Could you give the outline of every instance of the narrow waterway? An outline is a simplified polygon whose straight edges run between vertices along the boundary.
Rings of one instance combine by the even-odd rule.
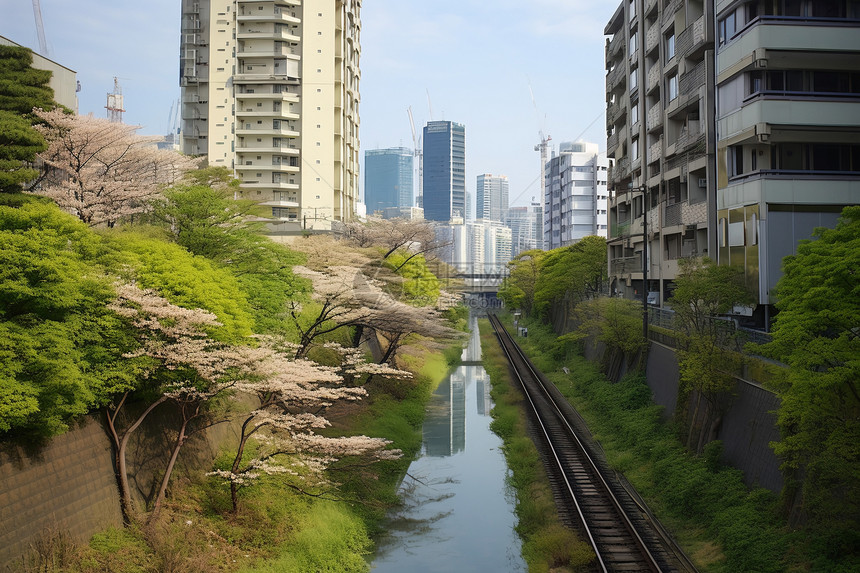
[[[374,573],[411,573],[525,572],[526,568],[520,553],[520,541],[515,532],[514,498],[505,482],[507,470],[499,438],[489,430],[491,403],[489,378],[481,365],[481,351],[476,317],[471,319],[472,337],[463,354],[463,363],[441,383],[429,402],[423,429],[423,443],[421,455],[411,465],[399,491],[405,505],[389,515],[385,525],[388,533],[379,540],[371,567]]]

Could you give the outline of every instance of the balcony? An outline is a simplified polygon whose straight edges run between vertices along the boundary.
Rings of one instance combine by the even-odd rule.
[[[608,137],[607,142],[607,155],[611,155],[614,150],[618,147],[619,141],[619,133],[617,132]]]
[[[279,146],[275,146],[270,142],[247,142],[243,144],[237,144],[236,149],[236,153],[275,153],[299,156],[301,150],[297,147],[291,147],[286,144]]]
[[[683,53],[686,57],[693,57],[699,55],[700,52],[707,48],[707,37],[705,25],[705,19],[703,15],[690,26],[688,26],[682,34],[689,34],[689,40],[685,39],[689,44]]]
[[[273,182],[245,181],[240,181],[240,187],[244,189],[272,189],[293,190],[298,191],[300,187],[298,184],[283,182]]]
[[[610,274],[626,274],[642,272],[642,258],[640,254],[638,256],[615,258],[610,261]]]
[[[660,26],[654,23],[648,30],[646,34],[646,54],[650,54],[659,44],[660,34]]]
[[[665,24],[671,20],[673,20],[676,13],[683,5],[683,0],[673,0],[664,10],[663,14],[662,23]]]
[[[618,64],[607,76],[607,91],[610,92],[614,90],[618,86],[624,86],[626,79],[626,75],[625,66]]]
[[[241,157],[235,165],[235,170],[245,172],[270,172],[290,174],[295,174],[300,172],[299,166],[292,166],[284,163],[274,164],[269,160],[253,161],[255,160],[244,160],[243,164]],[[252,154],[247,157],[254,157]]]
[[[276,74],[272,72],[263,72],[261,73],[239,73],[234,76],[234,84],[249,83],[287,82],[291,84],[298,85],[300,81],[298,77],[292,77],[285,73],[283,74]]]
[[[298,120],[300,115],[296,113],[283,108],[279,111],[267,110],[263,110],[259,108],[254,108],[238,109],[237,107],[235,114],[237,118],[267,118],[291,120]]]
[[[266,92],[256,92],[252,93],[236,93],[235,96],[238,102],[248,100],[261,101],[277,101],[298,103],[300,100],[298,93],[288,92],[280,92],[276,93]]]
[[[253,47],[241,49],[237,52],[237,57],[245,59],[262,58],[270,58],[294,55],[295,49],[283,46],[278,49],[271,47]]]
[[[259,203],[259,205],[264,206],[278,207],[289,208],[299,208],[301,204],[296,201],[284,200],[272,200]]]
[[[649,109],[647,117],[646,128],[649,132],[660,128],[663,124],[663,114],[662,103],[660,101]]]
[[[608,106],[606,114],[607,120],[607,125],[610,126],[615,124],[619,118],[623,116],[626,112],[626,108],[617,102]]]
[[[274,4],[277,6],[286,6],[299,7],[301,4],[301,0],[274,0]],[[265,0],[236,0],[239,5],[251,3],[258,4]]]
[[[649,146],[648,153],[648,163],[652,163],[659,160],[663,155],[663,136],[661,135],[659,139],[651,145]]]
[[[629,175],[631,167],[631,163],[628,155],[617,160],[614,167],[612,175],[613,175],[613,180],[619,181]]]
[[[294,129],[290,129],[285,126],[280,128],[257,126],[250,128],[236,128],[236,134],[240,136],[254,137],[255,136],[272,136],[299,137],[301,133]]]
[[[685,95],[694,93],[698,93],[699,89],[706,84],[705,70],[705,63],[703,60],[694,68],[680,77],[679,84],[679,91],[681,95]]]
[[[237,15],[237,20],[240,22],[282,22],[295,24],[297,25],[301,23],[300,18],[293,16],[287,12],[280,12],[276,10],[275,12],[265,12],[253,10],[249,10],[247,14],[241,13]]]
[[[625,43],[624,34],[620,32],[615,34],[612,40],[608,44],[606,52],[607,56],[606,57],[607,61],[610,61],[619,51],[623,47]]]
[[[645,0],[645,4],[644,13],[645,16],[649,16],[654,9],[656,9],[657,5],[657,0]]]
[[[655,64],[650,68],[648,72],[646,93],[649,94],[653,91],[660,86],[660,82],[662,75],[662,69],[659,64]]]
[[[300,42],[300,37],[286,30],[268,30],[255,28],[253,29],[240,30],[237,34],[237,38],[241,40],[256,39],[268,39],[286,41],[296,43],[296,44]]]

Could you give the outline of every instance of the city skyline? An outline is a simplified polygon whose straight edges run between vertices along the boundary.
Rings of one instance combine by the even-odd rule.
[[[582,138],[605,146],[604,45],[603,27],[616,7],[611,3],[593,3],[577,0],[539,0],[525,8],[507,0],[491,3],[441,1],[426,5],[383,0],[362,5],[361,150],[413,145],[407,109],[412,106],[417,132],[430,120],[450,119],[465,124],[471,135],[468,141],[467,189],[471,194],[476,175],[486,172],[505,173],[511,180],[511,205],[526,205],[539,195],[540,156],[534,149],[541,130],[552,137],[552,143]],[[164,0],[118,6],[85,0],[74,3],[41,0],[41,6],[50,59],[76,71],[81,85],[79,113],[105,117],[106,94],[113,89],[113,77],[117,77],[125,98],[125,122],[142,126],[141,134],[162,135],[169,131],[171,111],[179,97],[180,2]],[[0,35],[37,51],[38,45],[32,6],[25,2],[6,4]],[[558,74],[556,61],[560,54],[577,54],[571,73]],[[470,47],[474,40],[479,40],[480,50]]]

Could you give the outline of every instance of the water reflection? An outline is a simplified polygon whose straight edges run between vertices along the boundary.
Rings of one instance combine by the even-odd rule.
[[[513,498],[505,483],[506,469],[499,438],[489,430],[491,403],[489,379],[480,363],[481,355],[476,321],[472,320],[471,344],[463,352],[464,364],[455,370],[437,389],[428,406],[423,431],[424,441],[421,454],[411,465],[400,490],[403,506],[389,515],[385,526],[387,533],[378,543],[372,566],[374,573],[399,572],[421,573],[476,572],[526,572],[520,553],[520,542],[514,531]]]

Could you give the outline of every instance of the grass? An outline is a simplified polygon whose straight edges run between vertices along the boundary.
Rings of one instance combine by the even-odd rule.
[[[590,546],[560,522],[550,486],[538,453],[531,439],[528,435],[522,395],[511,379],[506,359],[493,334],[488,321],[482,319],[479,323],[485,370],[489,373],[492,384],[491,395],[494,401],[491,428],[503,440],[503,449],[510,472],[508,480],[516,495],[517,532],[522,540],[522,553],[531,573],[561,572],[580,570],[595,558]]]
[[[671,530],[702,573],[833,571],[853,571],[851,564],[815,556],[815,540],[787,527],[777,496],[768,490],[747,488],[741,471],[719,464],[720,442],[713,442],[699,458],[689,453],[679,441],[677,429],[663,421],[660,408],[654,404],[643,375],[630,375],[617,383],[608,382],[596,366],[577,354],[572,347],[557,342],[555,334],[545,325],[533,323],[529,325],[529,337],[520,341],[528,356],[565,395],[583,416],[613,467],[625,474],[666,527]],[[568,367],[569,375],[563,372],[561,367]]]
[[[390,382],[379,379],[369,385],[370,396],[338,423],[347,433],[385,437],[405,453],[402,459],[349,468],[349,459],[332,467],[332,477],[343,485],[336,491],[329,492],[326,499],[297,495],[285,485],[283,476],[263,476],[253,487],[241,490],[240,510],[232,515],[229,491],[219,480],[199,474],[194,480],[174,479],[166,506],[157,524],[147,528],[132,526],[123,529],[111,528],[96,534],[84,545],[75,542],[67,531],[46,532],[37,554],[16,569],[3,569],[23,573],[265,573],[318,572],[347,573],[368,571],[366,556],[372,552],[373,540],[387,509],[399,501],[395,490],[420,447],[425,405],[431,394],[448,373],[462,347],[440,350],[418,345],[404,349],[400,366],[414,372],[414,378],[405,382]],[[227,451],[214,465],[222,465],[233,456]]]

